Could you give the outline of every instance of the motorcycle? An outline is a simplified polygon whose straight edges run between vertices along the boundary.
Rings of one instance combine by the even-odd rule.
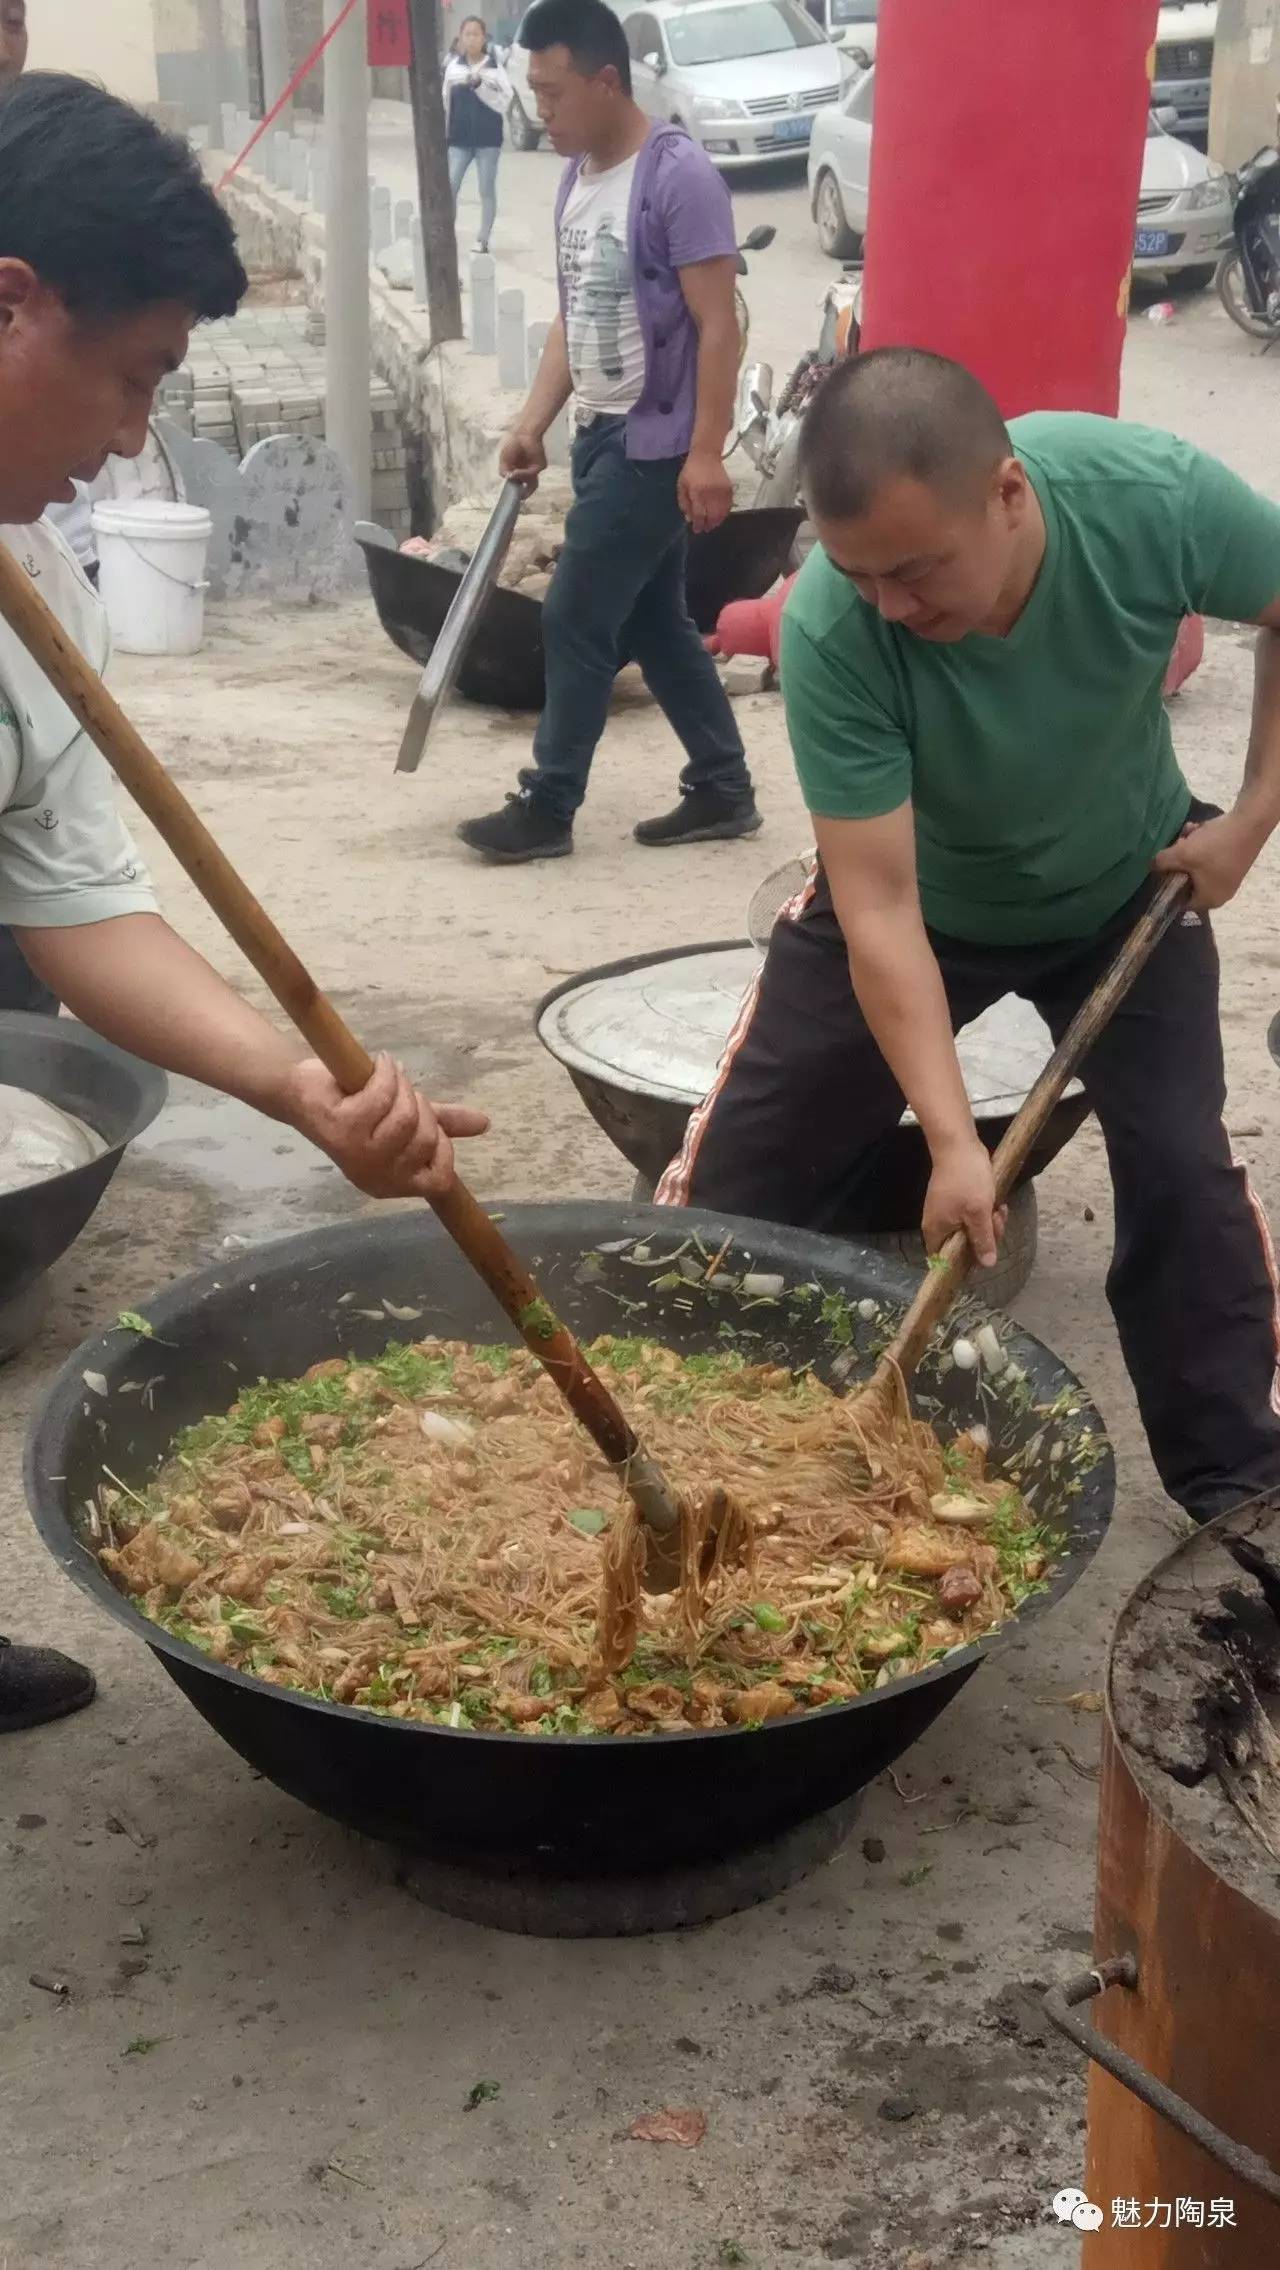
[[[752,229],[737,249],[737,272],[740,277],[748,274],[746,254],[765,250],[775,241],[776,229],[772,224],[760,224]],[[750,316],[748,304],[741,289],[735,288],[735,304],[739,335],[739,350],[738,365],[740,372],[745,362],[750,336]]]
[[[1280,338],[1280,149],[1265,146],[1240,168],[1231,239],[1227,240],[1214,278],[1223,308],[1241,330],[1272,345]]]
[[[806,411],[823,381],[837,363],[860,352],[863,275],[861,263],[849,263],[824,294],[819,344],[798,359],[775,400],[773,367],[763,362],[743,368],[735,428],[725,455],[741,449],[759,473],[760,483],[753,502],[756,507],[793,505],[799,495],[798,458],[800,432]]]

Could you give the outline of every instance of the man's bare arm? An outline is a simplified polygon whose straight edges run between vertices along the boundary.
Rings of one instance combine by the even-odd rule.
[[[719,526],[732,508],[732,482],[723,464],[723,453],[735,414],[740,343],[736,301],[737,260],[723,255],[679,270],[682,292],[698,336],[697,388],[695,426],[679,485],[680,505],[695,534]]]
[[[988,1266],[995,1261],[998,1231],[990,1160],[976,1130],[955,1046],[941,973],[926,933],[918,896],[912,807],[906,803],[895,812],[870,820],[815,819],[817,842],[848,951],[852,985],[870,1029],[920,1123],[934,1165],[922,1225],[931,1250],[958,1226],[966,1228],[979,1261]]]
[[[85,1024],[145,1059],[231,1094],[277,1120],[295,1127],[329,1155],[360,1189],[373,1196],[431,1196],[450,1187],[454,1175],[451,1136],[480,1133],[487,1124],[482,1114],[443,1105],[434,1112],[391,1059],[380,1059],[373,1079],[359,1096],[344,1098],[326,1069],[249,1005],[157,915],[139,913],[66,928],[17,928],[14,935],[35,971]]]
[[[1227,903],[1237,891],[1280,821],[1280,597],[1257,618],[1259,631],[1255,654],[1252,718],[1241,789],[1231,811],[1196,828],[1158,855],[1153,865],[1161,872],[1181,871],[1191,875],[1195,889],[1194,906],[1206,912]]]
[[[542,439],[573,392],[563,320],[559,315],[552,324],[527,401],[503,443],[499,455],[499,468],[505,478],[516,478],[533,487],[548,461]]]

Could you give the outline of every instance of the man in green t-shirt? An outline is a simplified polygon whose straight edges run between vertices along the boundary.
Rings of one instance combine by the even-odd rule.
[[[915,349],[882,349],[831,374],[805,420],[800,470],[820,542],[798,580],[783,623],[782,678],[795,760],[815,829],[820,862],[808,888],[778,922],[756,995],[658,1196],[835,1230],[908,1099],[928,1140],[932,1169],[922,1226],[930,1248],[963,1224],[982,1263],[994,1261],[999,1230],[990,1160],[974,1126],[953,1035],[1007,992],[1032,1000],[1058,1038],[1154,890],[1153,870],[1183,869],[1193,878],[1195,911],[1169,932],[1088,1060],[1083,1078],[1107,1140],[1117,1234],[1107,1289],[1157,1467],[1168,1491],[1198,1520],[1280,1481],[1280,1398],[1275,1268],[1264,1218],[1226,1139],[1216,951],[1206,914],[1234,895],[1280,818],[1280,511],[1214,460],[1166,434],[1083,415],[1036,413],[1006,426],[987,392],[962,367]],[[1195,802],[1176,760],[1160,690],[1180,620],[1195,611],[1260,626],[1252,726],[1239,798],[1224,817]]]

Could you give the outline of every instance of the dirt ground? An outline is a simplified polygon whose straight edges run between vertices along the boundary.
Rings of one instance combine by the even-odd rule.
[[[335,2270],[376,2261],[381,2270],[629,2270],[816,2270],[843,2261],[883,2270],[1074,2263],[1076,2241],[1049,2220],[1048,2200],[1081,2174],[1083,2077],[1039,2012],[1040,1985],[1076,1969],[1089,1944],[1098,1718],[1078,1702],[1097,1687],[1117,1606],[1182,1525],[1154,1482],[1102,1296],[1110,1213],[1100,1142],[1087,1128],[1041,1183],[1041,1259],[1017,1313],[1079,1371],[1112,1428],[1121,1470],[1114,1528],[1091,1570],[1038,1634],[989,1665],[868,1802],[842,1855],[779,1902],[703,1930],[628,1942],[524,1941],[438,1917],[396,1885],[394,1856],[342,1832],[250,1776],[141,1649],[64,1583],[34,1535],[20,1497],[20,1439],[52,1370],[88,1329],[239,1240],[336,1218],[356,1204],[328,1168],[235,1108],[185,1090],[122,1171],[90,1231],[57,1273],[47,1320],[32,1349],[0,1375],[0,1506],[9,1632],[56,1641],[94,1662],[102,1693],[91,1713],[3,1744],[0,2086],[7,2177],[0,2193],[0,2269]],[[451,831],[511,784],[524,729],[463,708],[416,780],[391,771],[413,678],[362,604],[299,615],[223,611],[191,664],[121,663],[117,686],[134,714],[365,1040],[399,1051],[437,1094],[481,1101],[496,1125],[465,1163],[484,1196],[624,1195],[631,1177],[532,1035],[532,1003],[563,974],[615,955],[737,933],[754,882],[806,840],[776,700],[743,705],[768,825],[756,842],[655,855],[631,843],[631,821],[667,803],[678,767],[667,733],[645,702],[627,695],[610,730],[571,864],[495,874],[474,865]],[[1162,332],[1135,325],[1129,409],[1210,440],[1268,485],[1276,371],[1205,309]],[[1267,1202],[1280,1200],[1280,1082],[1264,1043],[1277,992],[1273,855],[1221,921],[1233,1135]],[[1201,794],[1232,795],[1248,726],[1248,640],[1221,628],[1175,714],[1179,746]],[[624,2141],[633,2117],[665,2105],[701,2107],[709,2129],[696,2152]],[[166,857],[154,857],[168,910],[230,976],[239,966]],[[67,1980],[65,1999],[28,1983],[33,1973]],[[499,2091],[467,2109],[477,2081]]]

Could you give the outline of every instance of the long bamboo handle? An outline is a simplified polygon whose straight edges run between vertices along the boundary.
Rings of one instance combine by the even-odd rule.
[[[0,542],[0,613],[54,686],[314,1052],[346,1094],[360,1091],[373,1072],[373,1063],[168,774],[73,643],[7,547]],[[678,1533],[679,1509],[671,1489],[617,1405],[494,1222],[459,1180],[446,1194],[431,1201],[442,1224],[491,1291],[611,1465],[619,1471],[647,1526],[661,1538]]]
[[[1175,873],[1163,881],[1125,941],[1112,964],[1082,1004],[995,1151],[992,1161],[997,1205],[1005,1203],[1064,1090],[1157,945],[1189,900],[1191,887],[1188,877]],[[895,1364],[905,1375],[911,1374],[937,1328],[960,1293],[974,1261],[968,1234],[960,1229],[951,1235],[931,1262],[923,1282],[877,1372]]]

